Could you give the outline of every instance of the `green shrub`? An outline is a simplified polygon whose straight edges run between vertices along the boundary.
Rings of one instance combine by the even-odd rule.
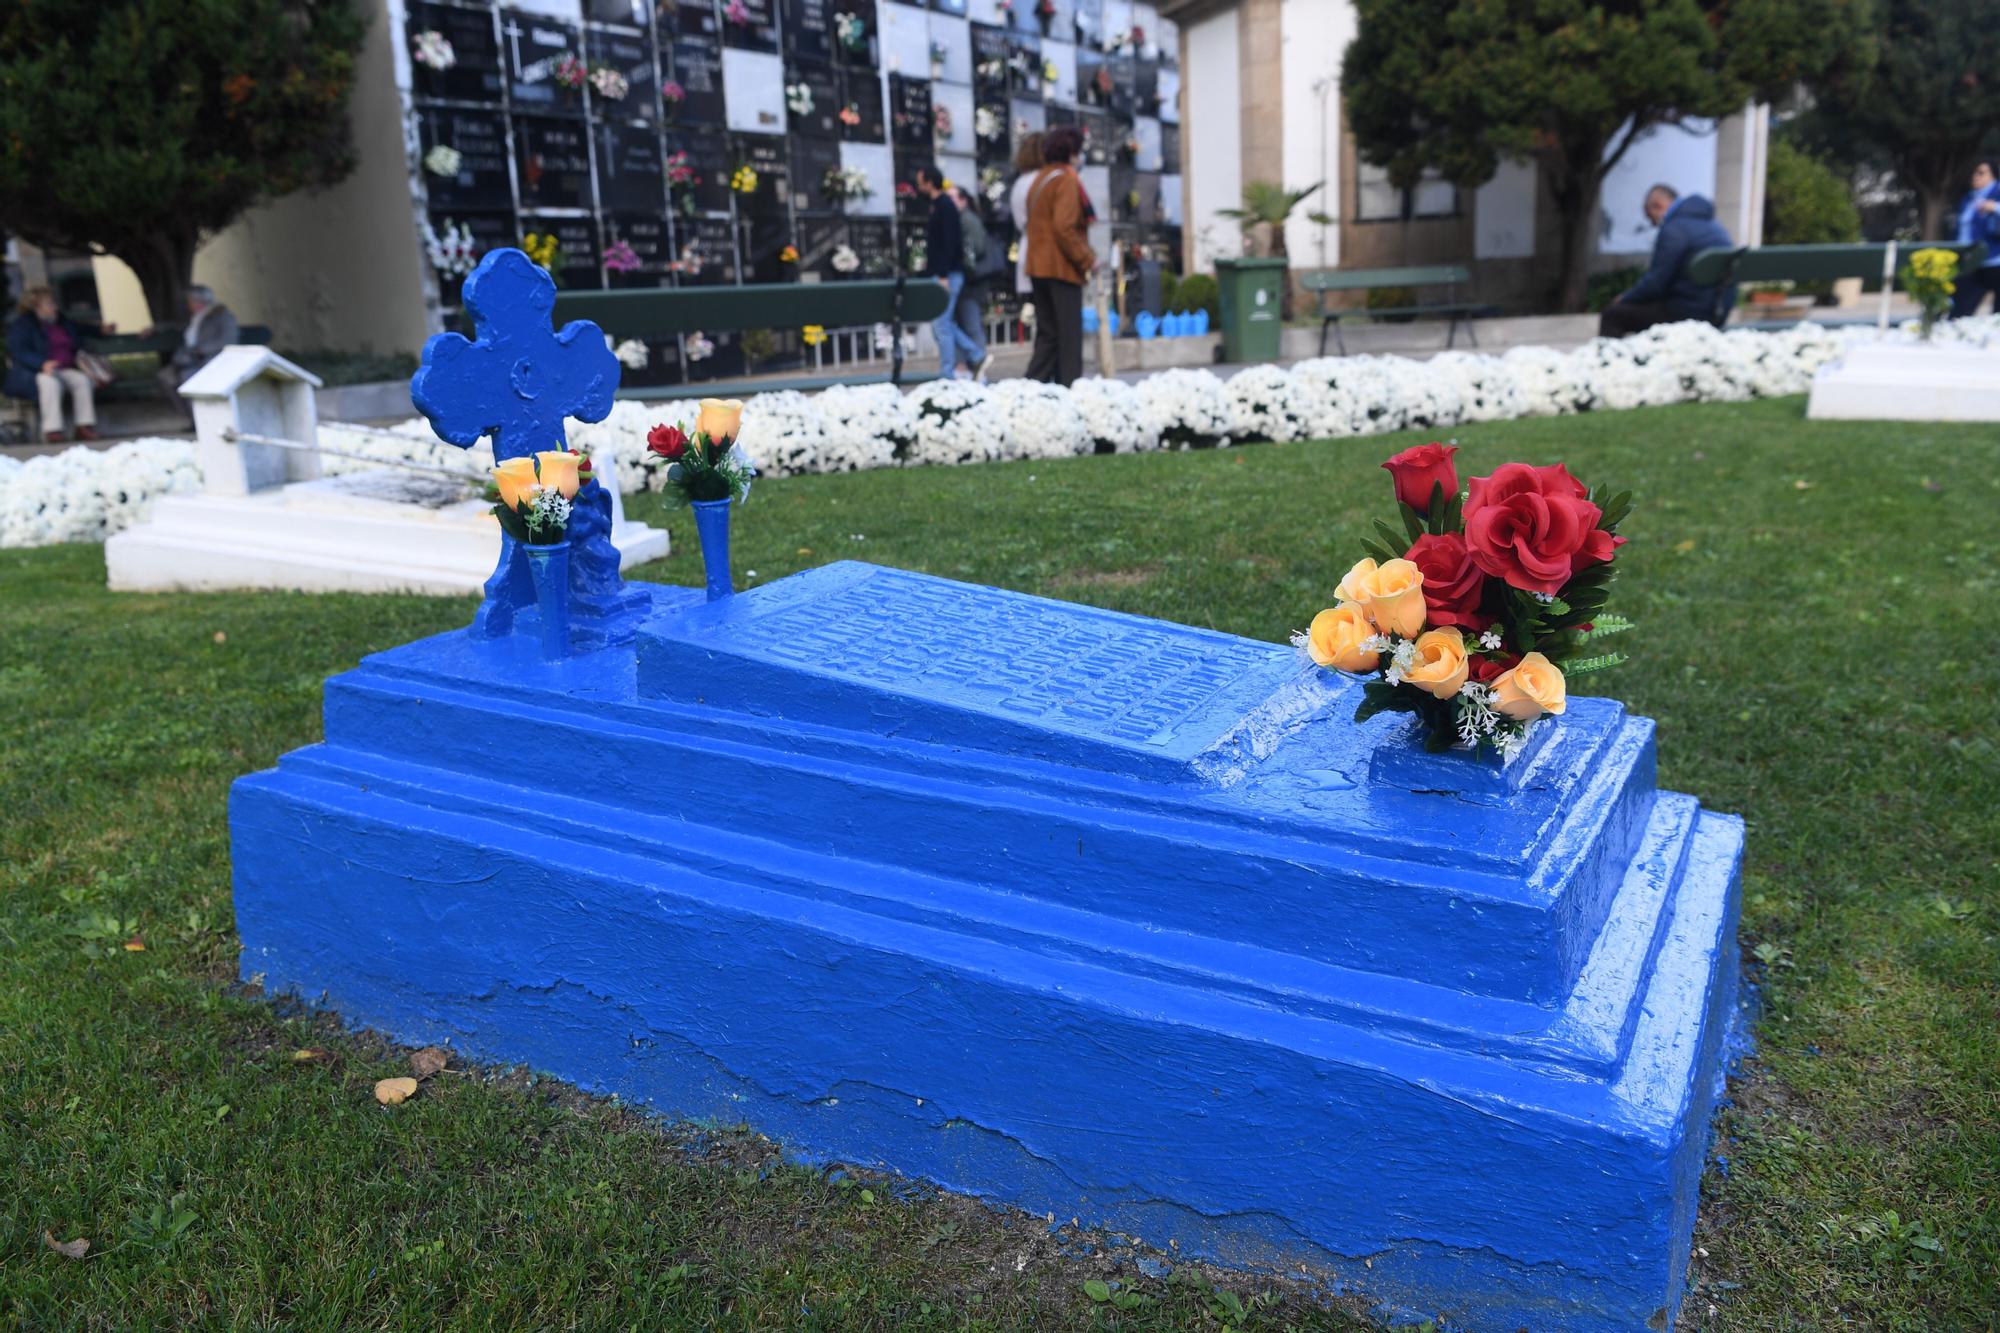
[[[1170,311],[1191,313],[1197,310],[1208,310],[1212,329],[1220,329],[1219,290],[1215,277],[1204,273],[1195,273],[1180,277],[1174,281],[1166,296],[1166,303]]]
[[[1854,242],[1861,238],[1860,216],[1847,181],[1825,163],[1780,138],[1771,143],[1767,173],[1765,219],[1763,241],[1768,244],[1808,244]]]

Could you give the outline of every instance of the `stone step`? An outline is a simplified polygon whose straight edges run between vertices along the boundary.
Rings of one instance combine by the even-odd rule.
[[[731,795],[730,802],[685,816],[706,826],[751,822],[779,840],[861,861],[978,884],[1001,885],[1014,894],[1381,975],[1441,984],[1553,1009],[1566,998],[1625,874],[1653,802],[1652,726],[1600,700],[1578,710],[1575,725],[1600,736],[1578,752],[1592,778],[1564,801],[1550,800],[1513,878],[1457,863],[1402,860],[1332,824],[1288,826],[1267,814],[1250,817],[1208,791],[1140,797],[1102,775],[967,762],[930,745],[861,749],[850,736],[785,727],[768,731],[719,711],[599,697],[554,710],[530,702],[539,668],[530,660],[488,680],[469,679],[473,664],[452,662],[443,675],[399,667],[392,652],[327,682],[326,737],[334,745],[473,777],[491,773],[495,758],[485,739],[503,732],[524,747],[595,756],[571,787],[574,798],[632,811],[649,810],[662,780]],[[1437,796],[1414,799],[1406,816],[1471,820],[1482,809]],[[1546,869],[1555,856],[1577,857],[1573,873]],[[1345,726],[1346,707],[1337,704],[1327,722]]]

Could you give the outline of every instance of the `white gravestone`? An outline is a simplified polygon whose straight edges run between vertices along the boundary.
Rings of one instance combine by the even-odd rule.
[[[474,477],[458,480],[439,471],[386,467],[322,477],[314,391],[320,381],[266,347],[229,346],[181,387],[195,414],[203,487],[200,494],[163,497],[148,520],[106,541],[107,582],[114,591],[274,589],[449,594],[478,593],[491,574],[500,550],[499,529]],[[616,459],[593,460],[612,488],[614,542],[624,568],[667,556],[668,533],[625,520],[616,488]],[[292,449],[268,440],[291,441],[308,448]]]

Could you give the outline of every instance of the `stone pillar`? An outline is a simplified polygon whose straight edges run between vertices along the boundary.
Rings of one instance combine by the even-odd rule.
[[[1266,181],[1283,184],[1283,86],[1281,0],[1243,0],[1238,11],[1241,102],[1241,171],[1243,182]]]

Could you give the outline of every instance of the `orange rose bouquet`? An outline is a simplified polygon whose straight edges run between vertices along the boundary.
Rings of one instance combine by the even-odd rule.
[[[1406,449],[1383,464],[1394,480],[1403,529],[1377,520],[1378,540],[1363,541],[1365,555],[1337,586],[1334,606],[1320,612],[1296,643],[1321,668],[1369,676],[1355,721],[1389,710],[1417,713],[1425,726],[1427,749],[1488,748],[1506,757],[1519,749],[1537,719],[1565,711],[1567,678],[1619,665],[1625,655],[1596,651],[1596,640],[1631,628],[1631,622],[1604,612],[1622,538],[1615,531],[1632,506],[1629,491],[1604,499],[1570,475],[1564,465],[1505,464],[1460,490],[1451,446],[1434,443]]]
[[[648,451],[668,460],[666,479],[670,490],[684,503],[745,499],[756,474],[755,465],[736,448],[743,408],[741,400],[701,399],[695,429],[690,432],[677,425],[658,424],[647,434]]]
[[[504,530],[518,541],[531,545],[552,545],[564,542],[574,501],[580,488],[593,481],[589,458],[564,448],[506,459],[493,469],[486,493],[494,502],[494,513]]]

